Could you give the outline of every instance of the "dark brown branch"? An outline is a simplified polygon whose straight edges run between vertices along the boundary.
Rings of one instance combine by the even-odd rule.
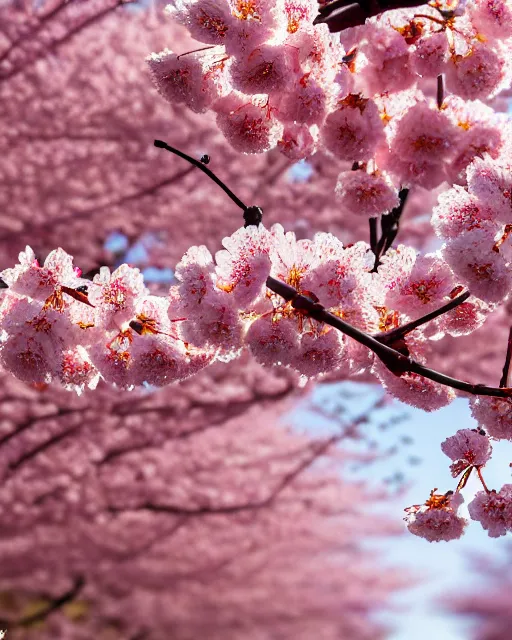
[[[505,388],[507,385],[507,383],[510,367],[512,355],[512,328],[511,326],[509,333],[505,362],[501,379],[499,384],[500,388]]]
[[[85,581],[83,577],[78,577],[71,588],[61,596],[55,599],[50,601],[47,607],[40,611],[31,615],[25,617],[13,622],[5,619],[0,620],[0,625],[10,628],[28,627],[47,618],[51,613],[62,608],[62,607],[76,598],[85,585]]]
[[[399,195],[399,203],[389,214],[381,216],[381,238],[375,243],[375,247],[371,247],[375,257],[373,272],[377,271],[381,259],[391,246],[397,235],[399,230],[399,225],[409,193],[409,189],[405,188],[400,190]]]
[[[390,345],[394,342],[401,339],[406,335],[415,329],[424,324],[448,312],[466,301],[471,295],[469,291],[467,291],[460,295],[438,309],[431,312],[415,320],[394,329],[378,334],[374,334],[373,337],[380,342],[384,344]]]
[[[63,432],[56,435],[22,455],[18,460],[9,464],[8,468],[11,472],[16,470],[26,462],[47,449],[74,433],[81,428],[81,425],[77,425]]]
[[[473,384],[453,378],[424,366],[381,342],[372,336],[360,330],[327,311],[321,304],[313,302],[310,298],[300,294],[291,286],[270,276],[266,280],[266,285],[270,290],[291,302],[293,307],[304,311],[311,317],[320,322],[330,325],[370,349],[383,363],[388,369],[398,376],[407,373],[414,373],[438,383],[473,395],[482,395],[505,398],[512,397],[512,388],[494,388],[479,384]]]
[[[444,74],[439,74],[437,77],[437,106],[439,110],[443,107],[445,96],[445,78]]]
[[[158,513],[166,513],[174,515],[194,517],[237,514],[242,512],[258,510],[270,506],[277,497],[304,471],[320,456],[326,452],[328,448],[337,442],[344,436],[344,432],[332,436],[319,443],[313,443],[313,450],[311,454],[283,477],[269,495],[260,501],[222,506],[204,506],[191,509],[182,506],[147,502],[132,509],[135,510],[145,510]],[[109,506],[107,510],[113,514],[132,510],[131,508]]]
[[[84,408],[61,408],[55,413],[46,415],[32,416],[20,424],[12,431],[0,437],[0,447],[16,436],[28,429],[36,423],[47,420],[57,419],[68,414],[84,412]]]

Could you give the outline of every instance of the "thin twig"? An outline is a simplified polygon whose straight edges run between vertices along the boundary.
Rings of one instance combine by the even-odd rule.
[[[431,312],[417,319],[383,333],[373,335],[373,337],[384,344],[391,344],[395,341],[400,339],[415,329],[424,324],[448,312],[466,301],[471,295],[469,291],[467,291],[455,298],[438,309]]]

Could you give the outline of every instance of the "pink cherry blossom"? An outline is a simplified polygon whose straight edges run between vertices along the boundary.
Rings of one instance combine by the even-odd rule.
[[[192,54],[181,57],[169,50],[165,50],[157,54],[151,54],[147,60],[155,85],[165,99],[178,103],[183,103],[194,112],[199,113],[205,112],[214,102],[228,91],[228,83],[225,71],[225,59],[222,53],[208,52],[208,54]]]
[[[465,99],[474,100],[492,97],[499,89],[501,85],[507,82],[504,56],[484,43],[477,43],[464,55],[455,56],[447,67],[447,83],[448,89]]]
[[[90,285],[88,297],[90,302],[96,307],[97,324],[109,329],[122,329],[122,325],[132,319],[135,314],[135,309],[137,304],[147,292],[140,269],[124,264],[111,273],[109,268],[103,266]]]
[[[391,211],[399,203],[397,191],[389,179],[381,175],[369,174],[364,171],[346,171],[339,174],[335,192],[342,212],[355,213],[362,216],[379,217]]]
[[[321,131],[321,139],[325,148],[332,152],[338,159],[345,160],[352,162],[369,160],[373,155],[378,145],[383,143],[384,139],[383,125],[376,105],[373,101],[358,95],[351,94],[339,102],[337,109],[328,115]]]
[[[235,89],[248,95],[257,94],[266,94],[270,96],[276,91],[284,91],[291,80],[289,65],[289,54],[281,47],[261,45],[256,48],[236,58],[229,68],[230,77],[232,85]]]
[[[268,103],[254,104],[249,97],[245,97],[241,94],[237,95],[233,93],[227,97],[219,99],[214,106],[217,116],[217,125],[235,149],[244,153],[261,153],[275,147],[283,130],[283,126],[275,117],[271,107]]]
[[[73,288],[83,283],[79,277],[81,272],[73,267],[73,258],[61,249],[54,250],[47,257],[42,268],[39,264],[31,247],[27,246],[24,252],[19,253],[19,263],[16,267],[2,271],[0,275],[11,291],[35,299],[45,301],[52,297],[48,304],[60,304],[62,296],[61,287],[63,285]]]
[[[457,511],[463,501],[463,496],[459,493],[436,494],[434,489],[431,493],[429,498],[424,505],[416,505],[406,509],[407,515],[404,519],[406,521],[408,530],[415,535],[422,537],[431,542],[447,541],[458,539],[462,536],[467,525],[467,520],[457,515]]]
[[[509,295],[512,284],[512,274],[508,268],[506,260],[502,253],[493,249],[496,243],[496,229],[488,223],[485,227],[477,228],[449,241],[443,248],[442,254],[455,273],[477,298],[481,298],[484,302],[493,303],[499,302]]]
[[[478,492],[472,502],[468,504],[468,508],[470,516],[473,520],[479,521],[490,537],[496,538],[504,535],[512,529],[512,484],[506,484],[497,492],[493,490],[489,492],[482,491]]]
[[[456,477],[469,466],[484,466],[491,456],[492,448],[488,437],[479,433],[478,431],[470,429],[460,429],[455,435],[448,438],[441,444],[441,449],[450,459],[454,461],[450,468],[453,477]]]
[[[503,399],[490,397],[480,396],[479,398],[470,398],[470,405],[473,416],[486,431],[493,437],[497,439],[501,439],[512,440],[512,399],[508,398]]]
[[[432,217],[432,224],[439,237],[446,238],[456,238],[464,232],[486,227],[483,223],[492,221],[495,217],[495,210],[486,203],[486,199],[481,199],[456,184],[452,189],[448,189],[439,195],[438,204],[434,207]]]
[[[495,218],[505,223],[512,223],[512,200],[511,196],[512,188],[512,176],[510,163],[504,164],[498,161],[494,161],[488,156],[482,159],[476,159],[468,169],[468,190],[480,199],[485,204],[493,209]]]

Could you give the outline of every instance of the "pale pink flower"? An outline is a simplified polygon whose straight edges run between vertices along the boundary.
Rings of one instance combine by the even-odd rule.
[[[460,429],[455,435],[448,438],[441,444],[441,449],[450,459],[454,461],[450,468],[453,477],[457,477],[461,473],[470,466],[484,466],[491,456],[492,448],[488,437],[479,433],[477,430],[467,429]]]
[[[86,387],[91,390],[95,389],[100,379],[100,375],[89,359],[87,352],[82,346],[78,345],[76,348],[63,352],[59,366],[56,371],[56,377],[65,389],[74,391],[79,395],[83,392]]]
[[[343,335],[334,328],[326,327],[323,333],[316,335],[312,332],[307,332],[302,335],[299,346],[292,355],[291,366],[300,373],[309,378],[328,373],[336,369],[342,365],[345,359]]]
[[[386,306],[400,311],[410,316],[418,317],[441,306],[446,302],[446,298],[456,285],[451,269],[445,261],[437,254],[419,255],[409,248],[401,246],[397,251],[383,257],[379,272],[387,291],[386,296]],[[403,262],[399,266],[398,261],[399,256],[403,256]]]
[[[394,397],[407,404],[421,409],[427,412],[435,411],[451,403],[455,398],[455,394],[453,390],[445,386],[423,377],[418,374],[409,372],[402,374],[400,377],[388,369],[381,361],[375,358],[372,368],[372,372],[379,380],[385,389]]]
[[[393,176],[394,179],[404,187],[418,186],[428,190],[433,190],[442,183],[447,180],[447,163],[435,161],[436,155],[432,154],[429,159],[403,160],[401,156],[392,150],[386,149],[377,154],[377,158],[380,166]]]
[[[466,101],[455,95],[451,95],[444,99],[443,110],[458,128],[460,133],[456,154],[451,164],[447,169],[449,175],[453,181],[465,184],[466,180],[466,169],[476,157],[482,157],[487,154],[494,158],[498,157],[503,142],[504,134],[497,120],[495,111],[488,106],[479,101]]]
[[[206,295],[199,304],[194,307],[185,308],[184,313],[188,311],[187,318],[180,323],[180,332],[186,342],[202,349],[219,349],[222,356],[231,358],[238,352],[242,345],[242,327],[237,306],[232,297],[224,291],[215,291]],[[181,315],[182,310],[178,307],[175,311]]]
[[[314,239],[314,248],[316,260],[304,274],[301,280],[303,288],[314,293],[322,304],[332,310],[342,312],[342,316],[350,322],[355,322],[354,314],[366,309],[366,303],[371,305],[374,301],[368,289],[371,285],[371,277],[369,273],[373,266],[374,258],[366,242],[358,242],[349,247],[344,248],[342,244],[334,235],[318,233]]]
[[[479,396],[470,398],[470,406],[473,416],[478,422],[491,436],[497,439],[512,440],[512,398],[502,398],[483,396]]]
[[[487,222],[488,227],[475,229],[449,241],[443,248],[443,256],[456,274],[475,296],[488,303],[496,303],[501,301],[509,295],[512,284],[512,274],[502,253],[498,251],[494,251],[496,230]]]
[[[390,146],[393,154],[399,157],[402,161],[418,163],[426,162],[434,164],[439,164],[450,159],[454,154],[460,133],[452,123],[447,115],[437,109],[431,108],[426,102],[421,101],[407,111],[397,124]]]
[[[469,18],[479,33],[492,40],[509,38],[512,34],[512,7],[509,0],[474,0],[468,4],[467,10]]]
[[[201,42],[209,44],[224,44],[229,31],[234,21],[227,4],[224,0],[171,0],[164,11],[177,22],[186,26],[192,37]]]
[[[443,192],[439,195],[438,204],[434,207],[431,221],[437,235],[443,238],[456,238],[465,232],[483,228],[485,222],[495,219],[495,211],[484,201],[460,186],[456,185],[454,187]]]
[[[244,308],[265,292],[265,281],[270,274],[271,264],[270,252],[271,244],[271,235],[261,223],[258,227],[253,225],[246,228],[241,228],[229,237],[224,238],[222,242],[225,249],[215,253],[217,283],[216,287],[228,293],[240,308]]]
[[[50,382],[57,371],[62,353],[76,342],[78,330],[70,323],[65,315],[52,309],[44,309],[40,303],[20,297],[16,297],[10,301],[1,321],[1,328],[5,334],[3,340],[0,344],[0,362],[4,368],[23,381],[37,383]]]
[[[258,319],[252,323],[245,337],[245,342],[249,347],[253,355],[257,361],[264,365],[270,366],[275,365],[290,365],[299,347],[299,337],[295,322],[290,318],[273,319],[272,314],[269,314]]]
[[[370,217],[379,217],[391,211],[399,202],[397,190],[386,176],[379,174],[369,174],[364,171],[345,171],[339,174],[335,190],[336,198],[342,213],[353,213]]]
[[[232,86],[237,90],[249,95],[256,94],[267,94],[271,96],[273,92],[279,92],[286,91],[292,79],[290,73],[288,52],[281,46],[260,45],[255,49],[236,58],[229,68]]]
[[[328,97],[325,89],[320,82],[309,72],[303,74],[295,84],[293,88],[290,88],[281,94],[278,104],[279,119],[286,122],[311,125],[315,124],[320,125],[324,120],[327,112],[328,102]]]
[[[194,246],[187,250],[175,268],[175,276],[179,283],[178,287],[180,304],[186,307],[200,304],[204,297],[215,290],[215,268],[212,256],[208,249],[203,245],[199,246]]]
[[[269,0],[232,0],[227,0],[227,7],[233,19],[227,34],[225,45],[228,53],[238,56],[253,50],[259,45],[271,39],[278,29],[283,26],[284,18],[281,5]]]
[[[275,118],[272,105],[268,104],[257,105],[252,103],[249,97],[234,93],[217,101],[213,106],[217,114],[217,125],[233,148],[244,153],[262,153],[276,146],[283,131],[283,125]]]
[[[406,521],[408,530],[415,535],[422,537],[431,542],[447,541],[458,539],[462,536],[467,525],[467,520],[457,515],[457,511],[463,500],[462,494],[458,493],[435,494],[436,488],[431,493],[429,498],[424,505],[416,505],[406,509],[407,515],[404,519]]]
[[[448,90],[466,99],[472,100],[489,98],[495,94],[504,80],[505,74],[504,66],[505,62],[503,55],[499,55],[496,50],[483,43],[477,43],[464,55],[457,55],[452,58],[446,68],[446,78]]]
[[[482,301],[472,297],[471,299],[463,303],[436,319],[436,324],[439,330],[454,337],[468,335],[472,333],[481,326],[483,325],[492,309]]]
[[[352,94],[339,102],[337,109],[329,114],[326,119],[321,131],[321,138],[323,145],[339,159],[352,162],[369,160],[373,155],[377,146],[384,142],[384,131],[382,122],[375,102],[359,95]]]
[[[55,294],[61,295],[60,289],[62,285],[72,288],[84,283],[79,277],[81,273],[79,269],[73,267],[73,258],[60,248],[51,252],[47,257],[43,266],[40,266],[32,249],[28,245],[24,251],[19,254],[19,264],[13,268],[3,270],[0,275],[11,291],[38,300],[45,301]]]
[[[135,314],[136,305],[147,292],[140,269],[124,264],[111,273],[109,267],[101,267],[100,271],[89,285],[88,299],[96,308],[97,324],[107,329],[121,329],[123,324],[131,319]]]
[[[229,89],[229,85],[225,70],[226,66],[223,52],[192,53],[182,57],[167,49],[161,52],[152,54],[146,59],[154,82],[158,90],[167,101],[175,103],[183,103],[194,112],[202,113],[209,109],[216,100],[227,93]]]
[[[505,223],[512,223],[512,166],[511,162],[496,161],[487,156],[482,159],[478,158],[468,167],[467,174],[469,191],[480,199],[480,201],[493,209],[495,218]]]
[[[487,531],[489,536],[495,538],[505,535],[512,530],[512,484],[506,484],[497,493],[494,489],[488,493],[484,491],[478,492],[472,501],[468,506],[470,517],[474,520],[479,521],[483,528]]]
[[[130,350],[133,337],[133,332],[129,329],[122,331],[111,329],[105,332],[102,339],[88,347],[87,351],[91,362],[105,381],[118,387],[124,389],[131,389],[133,386],[129,370],[131,362],[131,357]]]
[[[431,34],[418,40],[415,44],[415,49],[411,55],[411,63],[415,71],[421,76],[429,78],[435,78],[444,70],[448,56],[448,40],[444,31]]]
[[[286,30],[288,34],[293,34],[308,28],[311,24],[314,18],[315,12],[315,5],[308,0],[284,0],[284,13],[286,20]]]
[[[416,77],[411,66],[410,49],[402,36],[393,28],[386,26],[381,26],[374,23],[368,23],[368,27],[366,39],[360,47],[360,53],[366,57],[368,63],[358,71],[358,77],[362,81],[365,88],[365,95],[371,95],[386,92],[392,87],[393,92],[403,91],[408,88],[415,82]]]
[[[293,123],[285,125],[280,141],[278,140],[277,146],[281,153],[291,160],[298,161],[312,156],[316,150],[316,141],[312,134],[308,125],[304,124],[296,124]]]

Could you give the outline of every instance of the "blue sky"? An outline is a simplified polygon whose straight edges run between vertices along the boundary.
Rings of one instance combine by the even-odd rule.
[[[409,570],[419,578],[419,585],[397,595],[393,600],[394,610],[380,617],[395,628],[388,640],[466,640],[470,637],[468,621],[444,612],[440,603],[444,596],[482,587],[482,578],[474,573],[469,566],[469,559],[475,552],[493,555],[500,554],[510,538],[490,539],[477,522],[470,522],[465,535],[460,541],[431,543],[407,533],[399,537],[377,542],[384,563]],[[405,475],[408,487],[404,494],[391,500],[389,504],[376,506],[376,510],[383,510],[398,522],[402,521],[404,507],[423,502],[435,486],[441,491],[455,488],[456,484],[449,471],[449,460],[440,450],[440,443],[460,428],[472,428],[477,425],[470,413],[467,400],[459,399],[440,411],[428,414],[395,402],[392,406],[379,412],[377,421],[365,427],[380,449],[398,448],[395,455],[350,473],[375,485],[398,471]],[[327,385],[315,394],[322,406],[334,402],[340,388],[354,392],[354,397],[349,401],[350,415],[359,415],[382,392],[377,386],[346,383],[342,385]],[[492,459],[486,468],[484,476],[489,487],[498,489],[510,480],[509,464],[512,460],[512,443],[495,443]],[[382,432],[377,425],[385,418],[405,411],[406,419],[390,429]],[[466,504],[481,487],[477,479],[471,478],[464,492]],[[322,424],[315,420],[315,431],[322,429]]]

